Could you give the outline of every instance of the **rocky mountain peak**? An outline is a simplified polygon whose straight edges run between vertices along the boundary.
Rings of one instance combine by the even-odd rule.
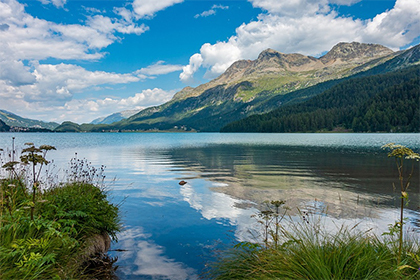
[[[275,50],[268,48],[260,53],[257,59],[257,61],[260,61],[269,60],[273,58],[280,58],[284,55],[283,54]]]
[[[392,50],[381,45],[375,44],[367,44],[355,42],[348,43],[342,42],[334,46],[327,54],[319,59],[325,64],[338,61],[347,62],[355,60],[360,60],[366,58],[370,58],[388,55],[393,53]]]

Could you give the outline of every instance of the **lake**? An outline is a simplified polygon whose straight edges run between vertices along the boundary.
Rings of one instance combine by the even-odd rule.
[[[105,166],[110,198],[121,206],[124,229],[119,235],[119,242],[112,245],[112,250],[120,249],[125,251],[110,251],[111,255],[118,257],[118,276],[123,279],[197,279],[206,267],[206,263],[213,260],[218,250],[227,248],[239,241],[255,241],[256,220],[251,217],[265,200],[285,200],[292,218],[298,216],[298,208],[324,217],[325,226],[333,228],[338,225],[359,223],[362,228],[382,232],[398,218],[399,196],[393,185],[399,183],[395,162],[379,147],[390,142],[405,145],[419,153],[420,147],[420,134],[239,134],[201,133],[55,133],[0,133],[0,148],[11,150],[13,136],[17,150],[21,150],[25,142],[33,142],[37,145],[46,144],[55,146],[58,151],[52,151],[47,155],[47,159],[54,159],[52,171],[61,176],[72,157],[85,158],[95,167]],[[420,193],[419,166],[417,162],[409,191],[410,200],[405,215],[409,218],[408,225],[414,232],[420,225]],[[181,180],[188,181],[184,186],[178,185]]]

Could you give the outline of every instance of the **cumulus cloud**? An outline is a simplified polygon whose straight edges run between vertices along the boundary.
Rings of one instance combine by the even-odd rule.
[[[86,119],[93,119],[111,114],[120,111],[136,109],[140,110],[150,106],[157,105],[170,100],[175,93],[175,91],[167,91],[157,88],[152,89],[147,89],[135,94],[136,95],[125,98],[109,97],[98,99],[73,99],[65,103],[62,108],[63,114],[63,118],[59,117],[58,121],[68,120],[70,118],[76,121],[82,122]]]
[[[152,18],[155,14],[157,12],[173,5],[180,3],[181,3],[185,0],[158,0],[160,1],[152,0],[134,0],[133,4],[132,4],[134,12],[136,18]]]
[[[201,54],[197,53],[190,57],[189,62],[190,63],[182,68],[183,72],[180,75],[180,80],[186,83],[192,82],[194,73],[197,71],[202,64],[203,60],[203,58]]]
[[[141,79],[132,74],[123,74],[111,73],[100,71],[88,71],[82,67],[75,65],[61,63],[57,65],[45,64],[34,64],[35,69],[33,73],[36,78],[36,82],[32,85],[22,86],[21,89],[25,94],[25,99],[28,101],[39,101],[59,103],[63,101],[67,101],[73,97],[73,94],[78,93],[90,87],[101,85],[105,85],[124,84],[138,81]]]
[[[191,81],[195,72],[201,67],[207,68],[206,77],[213,78],[221,74],[234,62],[241,59],[255,59],[262,50],[272,48],[285,53],[297,52],[303,54],[316,56],[330,49],[339,42],[348,42],[355,41],[369,43],[378,43],[396,49],[408,44],[420,35],[420,0],[397,0],[394,8],[376,16],[372,19],[366,20],[354,19],[350,17],[339,16],[335,11],[330,9],[329,3],[349,5],[358,1],[348,0],[336,0],[328,2],[327,0],[294,0],[288,1],[266,0],[248,0],[256,7],[269,11],[259,15],[258,20],[239,26],[236,30],[236,34],[226,41],[213,44],[203,44],[198,54],[194,54],[190,59],[189,65],[185,66],[180,76],[181,81]]]
[[[230,8],[228,6],[218,5],[213,5],[211,9],[195,15],[194,18],[205,17],[207,17],[211,15],[215,15],[217,9],[226,9]]]
[[[147,89],[125,98],[119,97],[77,98],[71,89],[79,89],[89,87],[93,84],[97,84],[109,78],[115,83],[134,78],[127,76],[118,78],[117,74],[112,78],[112,74],[106,73],[85,72],[79,69],[79,74],[84,73],[91,77],[92,81],[77,81],[78,77],[68,75],[67,79],[58,84],[57,86],[49,88],[52,78],[42,82],[36,86],[24,86],[16,87],[5,83],[4,81],[0,80],[0,104],[8,104],[6,109],[24,117],[60,122],[68,120],[80,123],[88,121],[120,111],[136,109],[140,110],[150,106],[161,104],[170,100],[176,91],[166,91],[159,88]],[[43,75],[56,72],[53,68],[43,71]],[[48,92],[44,93],[41,91],[45,88]]]
[[[134,34],[139,35],[147,31],[148,27],[143,24],[134,23],[131,19],[123,16],[112,18],[97,14],[97,10],[84,8],[92,14],[86,17],[85,22],[80,24],[59,24],[31,16],[25,12],[25,6],[14,0],[2,0],[0,6],[0,104],[6,104],[14,112],[24,114],[34,112],[35,108],[39,111],[54,113],[66,110],[66,104],[72,100],[75,94],[88,90],[92,91],[111,85],[133,83],[146,78],[146,76],[134,73],[123,74],[100,71],[89,71],[77,65],[61,63],[56,65],[39,63],[39,61],[49,58],[64,60],[98,60],[105,54],[101,50],[120,39],[118,34]],[[62,7],[67,1],[44,0],[43,4],[52,4]],[[53,118],[50,113],[46,120]],[[100,103],[96,102],[94,106],[90,103],[93,108]],[[83,112],[78,111],[81,117]],[[54,108],[53,112],[48,108]]]
[[[101,58],[104,54],[99,51],[119,39],[117,33],[128,34],[135,34],[139,35],[147,31],[148,27],[143,24],[139,25],[121,18],[111,18],[100,15],[89,16],[84,24],[59,24],[34,17],[26,13],[23,5],[14,0],[6,0],[0,2],[0,22],[2,23],[0,33],[0,50],[8,49],[8,58],[12,60],[40,60],[48,58],[65,59],[79,59],[92,60]]]

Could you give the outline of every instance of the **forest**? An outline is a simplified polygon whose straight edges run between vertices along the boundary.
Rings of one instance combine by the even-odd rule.
[[[265,114],[255,115],[229,124],[222,128],[220,132],[313,132],[341,130],[356,132],[419,132],[420,125],[419,121],[420,117],[419,107],[420,101],[419,97],[420,89],[420,67],[419,65],[384,74],[346,80],[305,102],[297,104],[284,106]]]

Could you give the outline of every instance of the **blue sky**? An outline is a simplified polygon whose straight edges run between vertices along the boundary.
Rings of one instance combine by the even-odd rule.
[[[5,109],[25,117],[60,122],[67,120],[82,123],[123,110],[143,108],[164,103],[185,86],[196,86],[220,75],[235,61],[241,59],[255,59],[262,50],[271,48],[284,53],[296,52],[317,57],[329,50],[337,43],[353,41],[382,44],[394,50],[405,49],[420,42],[420,0],[246,0],[224,1],[190,0],[32,0],[0,0],[0,109]]]

